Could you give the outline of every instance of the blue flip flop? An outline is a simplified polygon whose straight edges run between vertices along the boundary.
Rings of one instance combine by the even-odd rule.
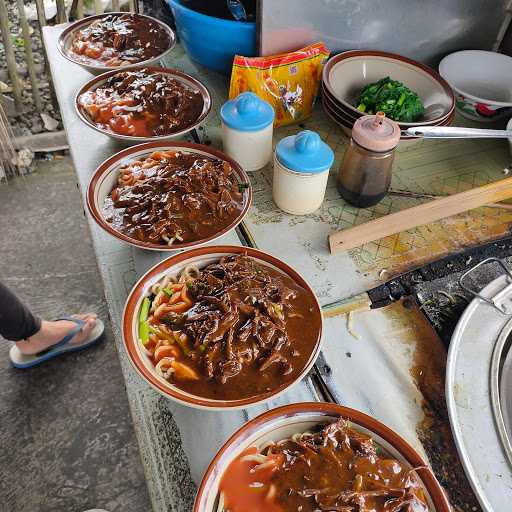
[[[73,322],[77,325],[72,328],[64,338],[49,348],[49,349],[34,355],[26,355],[21,352],[15,344],[10,349],[9,355],[12,366],[24,369],[36,366],[48,360],[66,353],[79,351],[89,348],[100,340],[104,331],[104,325],[102,321],[98,319],[88,338],[79,344],[68,345],[72,338],[85,326],[85,321],[72,317],[64,317],[56,320],[65,320]]]

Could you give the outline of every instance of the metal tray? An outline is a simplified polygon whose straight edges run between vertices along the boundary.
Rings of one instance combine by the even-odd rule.
[[[504,369],[512,367],[506,353],[512,328],[512,275],[500,260],[491,258],[482,262],[461,277],[460,285],[475,296],[460,319],[453,334],[448,355],[446,377],[446,396],[451,425],[457,448],[470,483],[483,509],[487,512],[495,512],[508,509],[512,495],[512,453],[506,425],[510,419],[508,410],[503,410],[502,404],[510,404],[510,384],[512,377],[511,373],[504,373]],[[478,292],[467,287],[466,282],[468,275],[478,267],[492,261],[500,265],[504,273]],[[502,394],[508,386],[508,395],[500,395],[500,381]]]

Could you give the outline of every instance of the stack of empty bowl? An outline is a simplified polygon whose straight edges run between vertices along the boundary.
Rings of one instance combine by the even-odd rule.
[[[447,126],[452,122],[455,112],[455,99],[451,87],[437,72],[425,65],[402,56],[395,54],[377,51],[353,50],[333,56],[324,66],[322,81],[322,103],[325,111],[332,120],[342,128],[345,133],[349,135],[356,120],[365,114],[357,109],[357,100],[363,88],[386,77],[401,82],[411,90],[417,93],[425,109],[424,114],[414,122],[398,122],[402,130],[417,126]],[[415,138],[407,135],[402,135],[402,140]]]

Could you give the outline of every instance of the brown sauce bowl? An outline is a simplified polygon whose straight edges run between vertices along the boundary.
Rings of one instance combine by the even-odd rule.
[[[209,246],[180,253],[157,264],[141,277],[131,291],[124,308],[122,326],[123,342],[131,364],[143,379],[156,390],[164,396],[182,404],[195,408],[213,410],[230,410],[246,408],[275,398],[299,382],[309,371],[315,362],[321,348],[322,328],[322,316],[320,306],[312,289],[299,273],[282,261],[269,254],[252,248],[240,246]],[[143,299],[150,294],[152,286],[161,280],[166,274],[177,274],[188,265],[193,264],[200,268],[217,261],[225,255],[246,254],[258,262],[268,266],[287,276],[304,289],[311,298],[315,308],[311,314],[317,316],[319,328],[315,338],[311,340],[312,352],[307,362],[294,380],[280,385],[265,393],[237,400],[220,400],[193,395],[181,389],[158,375],[138,339],[138,316]]]
[[[152,66],[156,65],[175,47],[176,41],[176,36],[174,32],[168,25],[157,19],[149,16],[137,13],[113,12],[109,12],[87,17],[79,20],[71,24],[65,28],[59,37],[58,42],[58,48],[62,56],[68,60],[82,67],[91,73],[98,74],[113,70],[119,71],[129,69],[140,66]],[[150,20],[164,30],[168,36],[169,42],[168,47],[161,54],[151,58],[131,64],[127,64],[122,66],[110,66],[102,65],[99,61],[96,63],[86,63],[74,56],[70,49],[75,34],[97,20],[101,19],[110,15],[122,15],[129,14],[141,19]]]
[[[205,473],[196,496],[193,512],[215,512],[217,508],[220,481],[229,464],[250,446],[262,447],[269,441],[275,442],[288,438],[295,433],[308,431],[317,424],[332,422],[342,417],[348,420],[352,428],[372,437],[385,452],[409,468],[418,468],[416,472],[424,488],[430,512],[450,512],[451,509],[445,493],[432,471],[416,451],[398,434],[377,420],[357,410],[331,403],[317,402],[306,402],[287,405],[266,412],[249,421],[230,437],[213,459]]]
[[[98,225],[109,234],[122,241],[136,247],[149,250],[167,252],[172,252],[195,247],[211,242],[223,236],[238,226],[242,221],[249,209],[252,201],[252,189],[249,177],[242,167],[234,160],[220,151],[207,146],[179,141],[174,143],[160,143],[154,142],[142,144],[124,149],[103,162],[94,173],[89,183],[86,196],[88,210]],[[226,161],[230,164],[240,183],[246,183],[250,186],[243,191],[243,207],[239,214],[232,222],[209,237],[187,242],[176,242],[170,246],[137,240],[114,228],[105,218],[103,208],[105,200],[117,183],[120,168],[135,160],[148,156],[155,151],[182,151],[188,153],[195,153],[201,156],[216,158]]]
[[[212,105],[212,99],[209,91],[206,86],[198,80],[187,74],[175,69],[143,66],[139,66],[128,69],[121,69],[117,68],[94,78],[81,87],[77,93],[74,102],[76,111],[79,118],[89,127],[113,139],[126,145],[137,143],[159,141],[166,141],[181,137],[192,130],[196,128],[203,122],[210,112]],[[95,90],[102,86],[108,78],[118,73],[125,71],[136,71],[141,69],[146,69],[150,71],[168,75],[175,79],[192,88],[199,90],[203,100],[203,108],[196,120],[188,125],[170,134],[148,137],[142,136],[122,135],[98,126],[89,116],[79,103],[80,96],[86,92]]]

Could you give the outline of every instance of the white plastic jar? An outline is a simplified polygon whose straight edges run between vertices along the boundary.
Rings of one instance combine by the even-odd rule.
[[[277,145],[274,157],[273,190],[273,199],[277,206],[285,212],[297,215],[312,213],[320,207],[324,198],[330,168],[334,161],[334,153],[327,144],[323,142],[318,134],[313,131],[305,130],[294,136],[290,136],[283,139]]]
[[[272,158],[272,146],[274,110],[270,104],[251,92],[243,92],[235,99],[225,102],[221,109],[222,135],[224,152],[233,158],[247,171],[254,171],[264,167]]]

